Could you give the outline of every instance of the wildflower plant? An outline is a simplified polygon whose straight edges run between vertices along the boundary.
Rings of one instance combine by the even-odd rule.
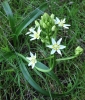
[[[30,16],[26,17],[22,23],[16,27],[14,17],[8,2],[6,2],[6,1],[2,3],[4,10],[6,13],[9,20],[12,32],[12,39],[7,39],[8,44],[9,44],[7,51],[3,52],[3,51],[2,47],[0,51],[1,53],[0,58],[0,62],[3,62],[4,60],[11,62],[11,58],[15,63],[17,62],[18,65],[24,77],[30,85],[34,88],[39,92],[47,96],[54,97],[65,96],[69,94],[72,90],[74,90],[78,82],[78,77],[79,75],[77,67],[76,68],[76,81],[74,78],[73,83],[68,89],[66,88],[63,87],[65,87],[63,83],[63,82],[60,81],[59,77],[55,74],[55,70],[54,70],[57,66],[57,64],[58,62],[70,60],[75,58],[82,54],[83,50],[79,45],[75,50],[75,51],[74,55],[66,57],[63,56],[65,56],[63,52],[61,53],[62,49],[64,49],[63,51],[67,48],[66,43],[65,46],[63,42],[64,38],[62,37],[58,38],[58,31],[57,29],[61,27],[65,29],[69,29],[70,24],[65,24],[66,19],[61,20],[53,14],[49,15],[49,14],[43,12],[45,5],[44,3],[44,6],[41,6],[33,11]],[[23,54],[18,50],[15,48],[20,45],[19,44],[20,37],[23,33],[24,34],[24,38],[29,37],[28,40],[30,42],[28,54],[26,56],[24,51]],[[30,67],[32,68],[32,71],[36,72],[36,73],[46,84],[47,88],[45,89],[41,88],[39,84],[36,83],[35,79],[34,79],[31,77],[31,73],[29,73]],[[46,77],[48,77],[54,80],[57,87],[60,91],[51,92],[50,86],[49,85],[42,73],[46,75]],[[33,46],[34,48],[36,42],[39,45],[40,43],[41,47],[43,47],[46,52],[47,53],[45,57],[40,58],[39,55],[42,56],[39,51],[35,51],[37,50],[31,48],[31,44],[35,44]],[[29,25],[29,24],[34,21],[35,21],[34,25],[32,24],[31,28],[29,28],[28,32],[24,33],[23,31],[27,26],[31,27]],[[35,19],[42,14],[43,14],[40,19],[35,20]],[[67,87],[69,86],[70,82],[67,85]],[[10,66],[14,67],[13,66],[12,63]],[[61,40],[62,42],[63,45],[61,45]],[[13,40],[12,42],[11,44],[11,40]],[[4,57],[3,56],[5,56],[5,60]],[[50,51],[51,48],[51,53]],[[60,56],[57,55],[59,54]],[[30,18],[32,19],[29,19]],[[16,59],[16,62],[15,61]]]

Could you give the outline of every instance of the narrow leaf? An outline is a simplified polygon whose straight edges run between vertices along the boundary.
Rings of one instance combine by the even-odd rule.
[[[4,1],[2,4],[3,7],[6,14],[7,15],[11,26],[12,32],[15,32],[15,26],[13,14],[11,9],[7,1]]]
[[[26,67],[25,66],[25,65],[21,60],[19,65],[21,66],[19,66],[25,78],[29,83],[30,85],[36,89],[36,90],[45,95],[49,95],[49,93],[44,90],[33,80],[28,71]]]

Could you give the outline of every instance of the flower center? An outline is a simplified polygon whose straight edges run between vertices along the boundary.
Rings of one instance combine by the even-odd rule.
[[[51,47],[55,50],[57,50],[61,47],[59,45],[55,44]]]
[[[36,58],[34,57],[32,57],[31,61],[33,62],[31,63],[36,63]]]
[[[59,26],[63,26],[64,24],[61,20],[59,23]]]
[[[35,33],[34,35],[36,39],[39,39],[40,35],[39,37],[39,33]]]

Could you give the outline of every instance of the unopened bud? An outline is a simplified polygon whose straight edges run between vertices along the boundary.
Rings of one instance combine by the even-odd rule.
[[[40,26],[38,21],[36,19],[35,22],[36,27],[39,27]]]
[[[52,31],[55,31],[56,26],[55,25],[52,27]]]
[[[54,19],[54,13],[53,15],[52,13],[50,17],[53,19]]]
[[[43,28],[43,22],[44,21],[40,20],[40,24]]]
[[[44,22],[43,24],[43,28],[46,28],[46,24]]]
[[[45,18],[43,19],[48,19],[49,17],[50,16],[46,13],[44,13],[43,17]]]
[[[75,55],[77,55],[77,56],[83,53],[83,47],[82,49],[79,45],[75,50]]]
[[[46,39],[48,39],[48,36],[46,36]]]
[[[45,42],[42,38],[41,41],[43,44]]]

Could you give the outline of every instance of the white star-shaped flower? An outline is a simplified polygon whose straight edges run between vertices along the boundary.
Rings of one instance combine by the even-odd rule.
[[[30,41],[37,39],[41,38],[40,37],[40,31],[41,33],[40,25],[37,30],[38,31],[34,31],[34,29],[32,32],[33,34],[28,35],[33,38],[30,39]]]
[[[29,32],[28,32],[24,35],[27,35],[33,32],[35,28],[31,27],[30,29],[29,27]]]
[[[70,25],[69,24],[65,24],[65,18],[60,20],[60,19],[56,17],[56,19],[54,19],[55,24],[58,24],[58,26],[63,27],[66,29],[69,29],[68,25],[69,27]]]
[[[60,50],[66,48],[66,46],[62,45],[60,45],[60,44],[62,40],[62,38],[60,38],[56,43],[55,39],[52,38],[52,45],[47,45],[47,47],[52,49],[51,52],[51,54],[53,54],[57,51],[58,54],[62,55]]]
[[[29,60],[29,62],[28,66],[32,66],[32,70],[34,68],[36,63],[37,63],[36,56],[36,52],[34,56],[31,51],[30,54],[31,57],[27,57],[25,58]]]

